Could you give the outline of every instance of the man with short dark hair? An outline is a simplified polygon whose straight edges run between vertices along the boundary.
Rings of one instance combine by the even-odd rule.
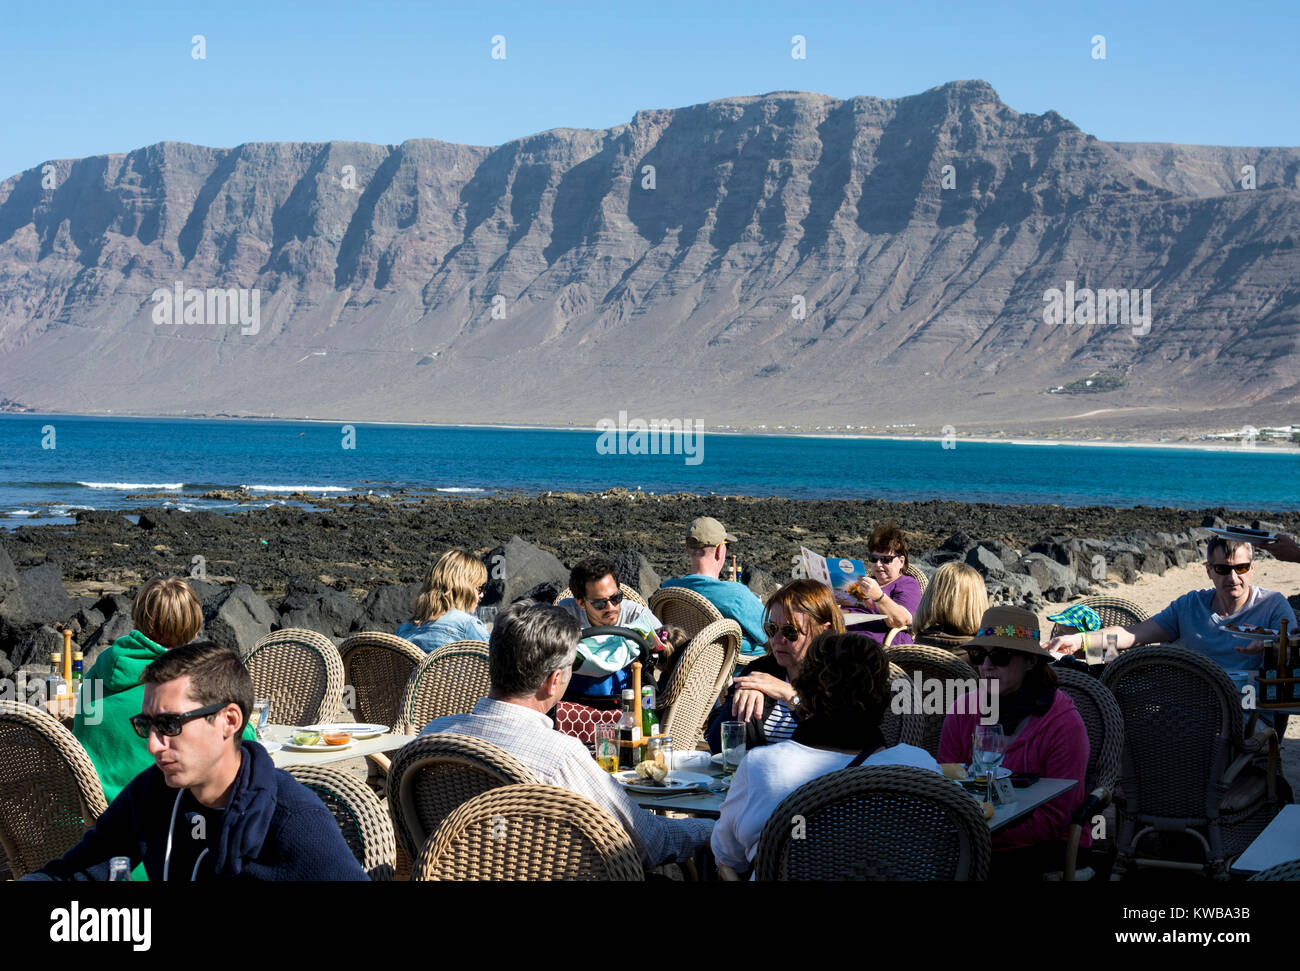
[[[691,590],[709,600],[723,616],[736,621],[742,629],[741,654],[761,653],[767,640],[763,627],[764,611],[762,603],[744,583],[720,580],[720,576],[727,563],[729,544],[737,540],[719,521],[711,517],[700,517],[689,523],[684,546],[693,571],[688,575],[665,580],[661,587],[678,587]]]
[[[260,880],[368,880],[348,847],[331,813],[316,796],[275,765],[261,744],[240,739],[253,705],[253,686],[247,670],[232,650],[204,641],[173,649],[152,662],[143,672],[144,696],[141,712],[129,721],[146,743],[156,764],[133,778],[79,843],[64,855],[24,879],[106,880],[111,857],[127,857],[132,867],[142,861],[150,881],[238,878]]]
[[[477,701],[472,714],[441,717],[431,722],[421,734],[452,732],[483,739],[505,750],[521,761],[540,783],[564,788],[586,797],[612,815],[631,836],[647,866],[690,858],[695,851],[708,843],[713,824],[711,820],[665,818],[652,815],[632,802],[614,779],[598,766],[587,747],[577,739],[556,731],[547,713],[563,697],[577,652],[579,625],[565,610],[548,605],[520,601],[498,616],[489,640],[491,686],[488,697]]]
[[[578,562],[570,572],[570,596],[555,605],[570,614],[580,627],[617,626],[638,630],[655,640],[662,623],[648,608],[623,596],[613,562],[599,557],[590,557]],[[606,709],[618,708],[621,691],[632,686],[630,667],[641,655],[642,645],[633,639],[612,635],[595,635],[582,639],[578,650],[580,660],[565,700]]]

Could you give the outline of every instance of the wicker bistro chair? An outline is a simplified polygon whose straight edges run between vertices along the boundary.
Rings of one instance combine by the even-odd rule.
[[[919,645],[898,645],[885,648],[886,657],[890,662],[903,670],[908,677],[913,678],[919,674],[922,680],[924,694],[928,693],[936,682],[942,686],[942,695],[946,701],[939,712],[921,710],[922,737],[921,746],[937,759],[943,722],[947,712],[948,700],[977,689],[978,676],[976,671],[964,660],[945,650]]]
[[[75,736],[46,711],[20,702],[0,700],[0,849],[15,880],[32,872],[71,849],[107,808],[102,786],[92,762]]]
[[[929,578],[921,568],[909,563],[904,568],[902,572],[912,577],[917,580],[923,594],[929,583]]]
[[[1248,878],[1248,882],[1260,881],[1273,882],[1300,882],[1300,858],[1278,864],[1254,874]]]
[[[1071,697],[1087,729],[1090,752],[1085,778],[1080,780],[1088,793],[1071,826],[1063,878],[1068,881],[1076,879],[1090,879],[1094,874],[1086,870],[1076,874],[1075,864],[1080,836],[1085,825],[1090,825],[1093,818],[1108,807],[1113,797],[1119,771],[1124,739],[1124,722],[1120,706],[1109,689],[1090,674],[1064,667],[1056,667],[1061,689]],[[1093,840],[1093,853],[1108,855],[1113,843],[1111,839]]]
[[[1098,613],[1104,626],[1131,626],[1149,619],[1149,615],[1137,604],[1123,598],[1104,596],[1089,596],[1077,601],[1078,605],[1090,607]],[[1054,623],[1049,639],[1064,634],[1076,632],[1076,628]]]
[[[1125,739],[1116,802],[1119,816],[1118,855],[1111,879],[1119,879],[1135,859],[1140,840],[1151,832],[1192,834],[1204,847],[1206,864],[1145,859],[1137,864],[1209,871],[1216,878],[1227,879],[1227,862],[1242,852],[1279,810],[1276,783],[1278,767],[1277,734],[1267,727],[1249,739],[1245,737],[1240,699],[1233,683],[1216,663],[1191,649],[1171,645],[1152,645],[1129,650],[1105,668],[1100,681],[1113,692],[1122,713]],[[1266,771],[1248,771],[1252,760],[1267,753]]]
[[[405,687],[413,672],[428,656],[425,651],[403,638],[385,632],[366,631],[352,634],[338,647],[344,669],[344,685],[353,689],[351,693],[355,703],[350,714],[358,721],[392,726],[396,721]]]
[[[679,587],[662,587],[650,597],[648,606],[652,613],[666,625],[679,627],[692,639],[711,624],[724,619],[717,607],[706,598],[692,590]]]
[[[567,881],[644,880],[638,852],[627,832],[608,813],[583,796],[561,788],[539,785],[512,785],[486,791],[458,808],[426,843],[415,862],[413,880],[563,880]]]
[[[671,669],[661,683],[656,700],[661,720],[661,730],[672,737],[674,751],[693,751],[701,740],[710,712],[730,681],[741,642],[742,634],[738,623],[730,619],[719,619],[702,628],[680,652]]]
[[[396,844],[392,825],[385,809],[373,792],[364,784],[341,770],[329,766],[297,765],[286,770],[298,781],[319,797],[334,817],[348,845],[359,863],[373,881],[389,881],[393,879],[396,860]]]
[[[889,668],[890,682],[890,702],[880,729],[889,747],[900,743],[923,747],[927,729],[927,717],[923,713],[923,696],[917,698],[914,693],[914,683],[908,672],[891,660]],[[895,712],[894,699],[901,693],[911,696],[907,703],[901,706],[905,711]]]
[[[754,874],[756,880],[986,880],[992,855],[990,831],[978,801],[940,774],[913,767],[852,767],[830,773],[797,788],[776,808],[762,830],[757,846]]]
[[[287,628],[262,637],[243,659],[252,679],[256,697],[271,699],[270,721],[277,724],[305,725],[336,720],[342,713],[344,670],[338,649],[328,637],[307,629]]]
[[[485,641],[464,640],[443,645],[427,655],[411,675],[404,688],[393,730],[414,736],[435,718],[471,712],[477,701],[487,695],[490,686],[489,647]]]
[[[388,809],[399,846],[413,861],[428,839],[458,807],[490,789],[510,785],[532,784],[536,781],[529,770],[518,759],[492,743],[469,736],[451,733],[436,733],[418,737],[397,752],[389,773]]]

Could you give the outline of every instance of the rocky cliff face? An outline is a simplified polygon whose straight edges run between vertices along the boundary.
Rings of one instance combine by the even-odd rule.
[[[1040,432],[1101,422],[1175,428],[1247,413],[1260,424],[1290,416],[1300,374],[1300,150],[1101,143],[1056,114],[1018,115],[984,82],[957,82],[897,101],[784,92],[639,113],[628,124],[604,131],[554,130],[488,149],[419,139],[399,145],[275,143],[216,149],[173,143],[37,168],[0,182],[0,395],[44,411],[237,414],[449,421],[542,421],[590,425],[618,414],[701,419],[710,424],[822,422],[951,424],[960,430]],[[1150,291],[1150,326],[1120,318],[1115,294],[1100,312],[1055,325],[1044,323],[1047,292]],[[227,305],[216,289],[255,292],[257,322],[212,323]],[[1116,389],[1086,396],[1046,392],[1099,372],[1118,377]],[[1243,188],[1243,166],[1254,166],[1254,189]]]

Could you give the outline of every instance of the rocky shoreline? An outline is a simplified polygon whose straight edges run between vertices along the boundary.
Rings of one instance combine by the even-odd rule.
[[[761,595],[788,579],[801,545],[829,555],[863,557],[872,527],[892,517],[907,534],[914,563],[929,571],[947,560],[963,559],[984,574],[992,598],[1034,606],[1084,595],[1111,581],[1130,582],[1141,572],[1158,574],[1203,558],[1209,525],[1246,524],[1297,532],[1300,515],[1209,509],[1007,506],[953,502],[806,501],[771,498],[641,494],[619,489],[595,494],[556,493],[468,499],[350,496],[312,500],[316,510],[277,507],[228,515],[144,507],[133,524],[123,511],[82,512],[74,526],[31,526],[0,535],[0,678],[21,667],[37,674],[61,641],[56,629],[70,626],[90,665],[100,649],[130,629],[131,597],[142,582],[161,573],[193,577],[203,603],[207,635],[242,650],[277,627],[307,626],[338,639],[359,628],[393,629],[410,611],[415,588],[430,558],[455,545],[482,555],[493,576],[484,603],[501,604],[543,586],[564,587],[568,566],[585,555],[602,554],[617,559],[624,580],[649,595],[663,578],[684,572],[681,538],[690,519],[704,514],[718,517],[740,540],[733,546],[749,586]]]

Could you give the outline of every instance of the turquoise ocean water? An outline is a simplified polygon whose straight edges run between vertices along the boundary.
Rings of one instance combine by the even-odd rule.
[[[51,416],[0,414],[0,523],[9,527],[31,522],[67,522],[78,508],[117,508],[164,504],[219,510],[237,508],[229,501],[188,499],[181,494],[245,485],[254,495],[298,489],[320,492],[434,490],[449,496],[487,495],[500,490],[599,490],[616,486],[658,493],[685,492],[816,498],[946,499],[1007,504],[1223,506],[1249,510],[1300,509],[1300,454],[1274,454],[1245,448],[1219,452],[1188,449],[956,443],[829,438],[707,434],[700,441],[665,438],[659,444],[677,454],[610,454],[596,431],[230,420]],[[131,493],[167,493],[162,498],[127,499]]]

